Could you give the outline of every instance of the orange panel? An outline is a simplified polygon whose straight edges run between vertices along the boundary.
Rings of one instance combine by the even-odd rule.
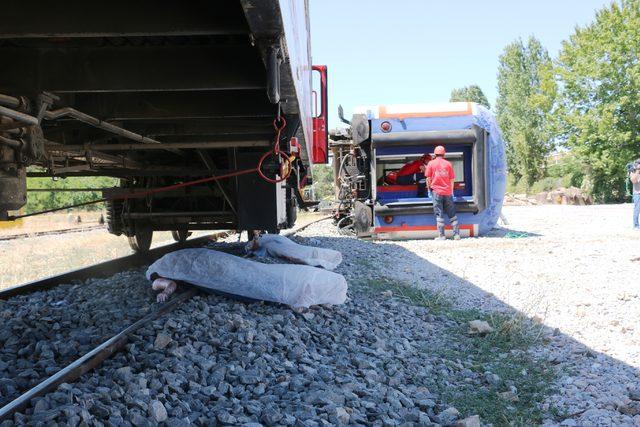
[[[395,118],[399,119],[410,118],[433,117],[443,117],[462,116],[471,115],[473,112],[471,103],[468,102],[466,110],[447,111],[433,112],[418,112],[396,113],[388,113],[386,106],[379,106],[379,119],[390,118]]]

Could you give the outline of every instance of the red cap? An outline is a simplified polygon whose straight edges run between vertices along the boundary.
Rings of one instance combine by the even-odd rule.
[[[435,148],[434,153],[436,155],[445,155],[446,152],[444,147],[440,145]]]

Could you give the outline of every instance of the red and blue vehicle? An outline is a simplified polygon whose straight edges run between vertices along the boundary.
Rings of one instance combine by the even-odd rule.
[[[455,173],[454,198],[462,237],[480,236],[495,226],[500,215],[506,184],[506,164],[504,143],[494,117],[488,109],[474,103],[423,104],[359,107],[351,122],[351,147],[347,150],[343,143],[334,144],[333,151],[337,158],[337,185],[341,187],[342,211],[339,215],[351,218],[342,224],[352,224],[359,235],[385,239],[406,239],[435,237],[437,233],[431,194],[419,195],[417,184],[397,185],[387,178],[397,172],[404,164],[418,159],[425,154],[432,154],[436,146],[443,145],[447,153],[445,158],[452,163]],[[449,226],[446,233],[451,234]],[[359,169],[355,173],[354,165]]]

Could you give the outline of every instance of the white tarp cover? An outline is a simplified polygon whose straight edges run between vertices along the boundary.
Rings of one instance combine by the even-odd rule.
[[[301,245],[284,236],[273,234],[260,235],[258,240],[250,242],[246,247],[248,252],[258,256],[263,256],[268,255],[274,257],[282,258],[298,264],[304,264],[324,268],[328,270],[334,270],[342,261],[342,256],[341,252],[335,250]]]
[[[201,287],[249,298],[286,304],[296,308],[322,304],[342,304],[346,301],[347,282],[342,275],[314,267],[299,265],[277,264],[264,264],[214,250],[202,248],[180,250],[167,254],[152,264],[145,273],[148,279],[155,273],[162,277],[185,282]]]

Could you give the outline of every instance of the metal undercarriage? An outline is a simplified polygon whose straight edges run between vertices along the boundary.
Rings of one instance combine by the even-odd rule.
[[[297,68],[292,66],[280,2],[258,2],[250,0],[195,0],[187,3],[177,0],[110,1],[98,4],[77,0],[60,3],[25,1],[3,5],[3,24],[0,28],[0,181],[0,219],[23,206],[26,200],[25,177],[112,176],[120,179],[121,187],[104,192],[108,198],[120,193],[161,187],[250,167],[274,142],[273,122],[280,105],[287,124],[280,139],[283,146],[294,135],[305,141],[304,113],[296,86]],[[256,176],[243,176],[141,197],[107,202],[109,231],[131,237],[134,245],[144,250],[154,230],[173,230],[177,239],[184,239],[190,229],[280,229],[295,221],[295,198],[291,188],[262,181]],[[301,167],[307,162],[307,152],[303,149]],[[284,197],[286,208],[284,215],[279,205]]]

